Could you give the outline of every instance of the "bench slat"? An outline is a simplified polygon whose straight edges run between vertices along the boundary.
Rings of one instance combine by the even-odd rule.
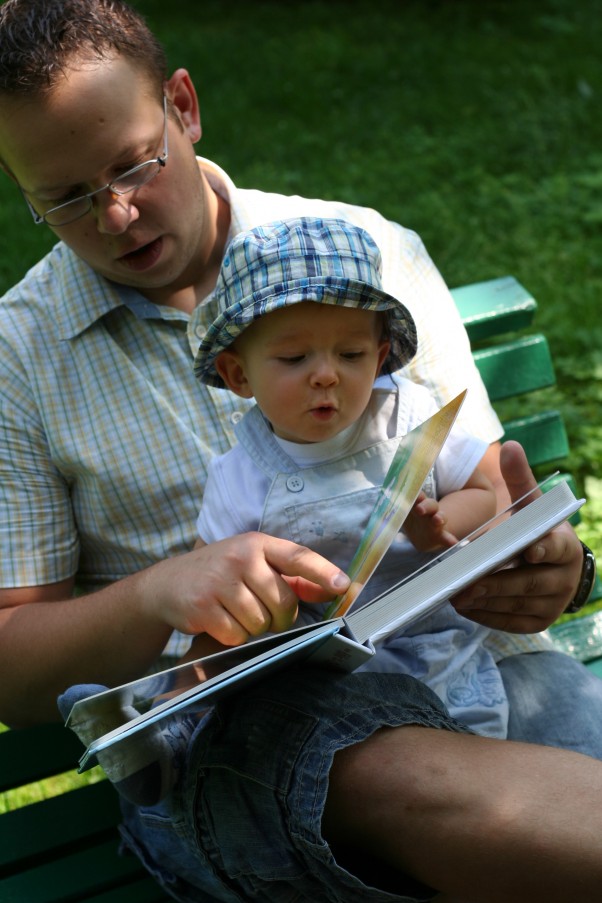
[[[2,733],[0,747],[0,793],[10,789],[73,769],[82,753],[83,746],[72,731],[57,723],[39,726],[33,729],[26,729]]]
[[[602,677],[602,659],[600,659],[600,650],[602,646],[602,611],[597,611],[590,614],[579,614],[579,616],[552,626],[550,632],[558,648],[581,661],[593,664],[591,669]],[[598,660],[595,664],[593,660]]]
[[[532,467],[561,460],[567,456],[569,451],[568,439],[562,416],[558,411],[552,410],[533,415],[504,422],[504,440],[514,439],[522,444]]]
[[[556,378],[548,343],[544,335],[533,335],[484,349],[475,351],[473,357],[487,389],[490,398],[493,402],[541,389],[555,384]]]
[[[118,841],[115,834],[111,839],[94,848],[77,852],[59,859],[42,862],[38,867],[17,873],[0,881],[0,900],[4,903],[68,903],[72,901],[86,901],[100,892],[112,892],[113,888],[125,885],[131,880],[137,880],[141,873],[142,868],[138,860],[132,856],[117,856]]]
[[[159,885],[148,875],[136,881],[119,888],[114,888],[106,892],[86,898],[85,903],[173,903],[173,898],[165,895]]]
[[[523,329],[531,324],[537,305],[529,292],[511,275],[451,289],[451,293],[458,308],[471,342],[478,341],[508,332]]]
[[[114,833],[114,829],[121,819],[117,795],[109,782],[104,780],[100,783],[90,785],[66,792],[52,798],[5,813],[0,820],[0,877],[28,867],[40,857],[57,857],[71,850],[75,843],[81,848],[98,842],[98,838]]]

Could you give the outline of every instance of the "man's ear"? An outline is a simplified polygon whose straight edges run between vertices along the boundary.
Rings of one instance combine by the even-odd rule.
[[[165,94],[178,113],[183,126],[193,144],[200,140],[202,132],[198,99],[195,87],[187,70],[180,68],[175,71],[165,84]]]
[[[245,375],[243,363],[239,354],[232,350],[224,350],[217,357],[215,361],[215,368],[229,390],[241,397],[246,398],[253,398],[253,393]]]

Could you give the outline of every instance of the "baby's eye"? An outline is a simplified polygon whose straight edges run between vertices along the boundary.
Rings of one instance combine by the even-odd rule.
[[[364,355],[364,351],[352,351],[342,352],[341,355],[345,360],[353,361],[358,360]]]
[[[299,363],[303,361],[306,356],[302,354],[297,355],[278,356],[278,360],[282,363],[292,365]]]

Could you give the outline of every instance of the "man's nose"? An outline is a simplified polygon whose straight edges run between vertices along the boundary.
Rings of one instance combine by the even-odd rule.
[[[138,209],[132,201],[132,195],[118,195],[108,189],[93,197],[93,211],[96,221],[98,231],[104,234],[121,234],[126,231],[130,224],[139,218]]]

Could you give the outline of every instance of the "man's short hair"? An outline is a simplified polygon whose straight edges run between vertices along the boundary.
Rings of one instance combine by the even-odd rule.
[[[121,0],[8,0],[0,6],[0,93],[15,95],[42,95],[50,93],[57,83],[68,64],[74,60],[101,60],[120,55],[129,60],[148,76],[151,84],[156,85],[158,94],[162,92],[167,73],[167,63],[165,51],[140,14]]]

